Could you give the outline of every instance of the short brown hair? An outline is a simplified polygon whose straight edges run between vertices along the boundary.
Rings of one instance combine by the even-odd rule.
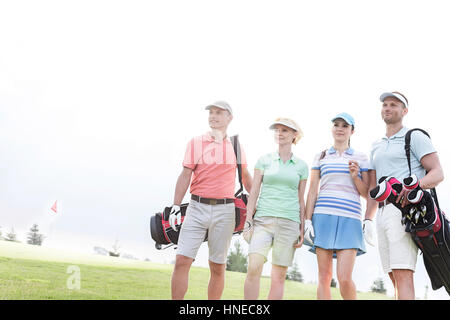
[[[397,91],[393,91],[392,93],[395,93],[400,95],[404,98],[408,105],[409,105],[409,102],[405,95]],[[405,107],[407,107],[406,104]]]

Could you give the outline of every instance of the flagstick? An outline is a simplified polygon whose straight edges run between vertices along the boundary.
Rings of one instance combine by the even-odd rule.
[[[52,239],[52,228],[53,220],[56,219],[52,216],[50,220],[49,229],[49,234],[48,238],[49,240]],[[57,215],[57,199],[54,204],[51,208],[51,210],[55,213],[51,213]]]
[[[49,227],[49,237],[47,238],[51,239],[52,235],[52,227],[53,221],[51,221]]]

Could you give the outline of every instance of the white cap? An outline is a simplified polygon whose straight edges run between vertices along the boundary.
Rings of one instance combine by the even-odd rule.
[[[401,101],[405,106],[407,109],[408,107],[408,103],[406,98],[401,94],[397,92],[384,92],[380,97],[380,101],[383,102],[388,97],[394,97]]]
[[[233,114],[232,110],[230,106],[227,102],[223,101],[218,101],[214,103],[209,105],[205,108],[205,110],[209,110],[212,107],[217,107],[221,109],[226,110],[230,112],[230,114]]]
[[[274,129],[275,127],[275,125],[280,124],[290,128],[296,131],[301,131],[294,122],[288,119],[282,118],[282,119],[274,121],[269,128],[270,129]]]

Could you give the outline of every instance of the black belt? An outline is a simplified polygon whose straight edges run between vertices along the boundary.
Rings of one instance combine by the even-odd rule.
[[[386,205],[391,204],[391,202],[386,200],[387,201],[379,202],[378,207],[381,208]]]
[[[233,203],[234,201],[234,199],[219,199],[205,198],[192,194],[191,197],[191,199],[201,203],[212,205],[221,204]]]

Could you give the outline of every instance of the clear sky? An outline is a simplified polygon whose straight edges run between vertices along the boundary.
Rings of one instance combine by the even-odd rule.
[[[213,1],[169,1],[16,1],[0,3],[0,229],[4,234],[14,227],[21,241],[33,223],[38,223],[48,236],[43,244],[93,252],[93,246],[111,247],[117,238],[123,251],[154,261],[173,261],[174,250],[156,251],[149,233],[149,217],[171,203],[186,144],[190,138],[208,131],[206,105],[217,100],[227,100],[233,108],[235,115],[228,134],[239,134],[252,172],[258,157],[277,148],[268,127],[273,119],[280,116],[294,118],[306,134],[293,151],[310,165],[315,154],[332,144],[330,118],[342,111],[352,114],[357,122],[351,146],[368,154],[372,142],[384,135],[379,96],[383,91],[398,90],[408,97],[411,109],[404,122],[407,127],[422,127],[430,133],[446,175],[450,172],[450,156],[447,139],[450,56],[448,6],[446,1]],[[368,254],[357,258],[354,277],[358,290],[368,290],[376,277],[383,276],[390,294],[392,286],[381,270],[377,249],[369,247]],[[317,265],[314,255],[301,248],[295,257],[306,281],[317,281]],[[416,276],[417,297],[423,298],[429,281],[419,255]],[[441,206],[450,209],[448,177],[438,188]],[[449,299],[443,289],[434,292],[429,288],[428,297]],[[208,265],[203,245],[196,265]],[[60,212],[56,216],[49,209],[57,199]]]

